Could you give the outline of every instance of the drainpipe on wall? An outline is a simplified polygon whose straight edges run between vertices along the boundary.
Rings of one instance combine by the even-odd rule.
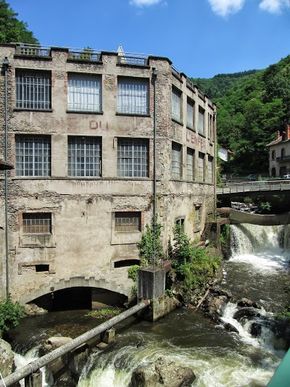
[[[217,148],[218,144],[217,143],[217,129],[216,110],[214,113],[214,219],[216,222],[217,218],[217,159],[218,155]]]
[[[153,264],[155,270],[156,260],[156,246],[155,242],[156,240],[157,212],[156,208],[157,206],[157,201],[156,178],[156,84],[157,72],[156,68],[152,68],[152,74],[153,96],[153,217],[152,221],[153,227],[153,233],[154,237],[153,240],[154,244],[153,249]]]
[[[5,294],[7,299],[9,296],[9,257],[8,234],[8,172],[9,171],[5,170],[4,191],[4,197],[5,219],[5,269],[6,277],[5,286],[6,292]],[[7,164],[8,160],[8,75],[9,61],[6,56],[2,64],[2,69],[5,77],[4,82],[5,82],[4,87],[4,160]]]

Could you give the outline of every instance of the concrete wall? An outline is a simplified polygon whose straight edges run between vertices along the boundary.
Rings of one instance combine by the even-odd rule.
[[[214,181],[200,181],[190,182],[186,180],[186,147],[194,148],[196,158],[199,151],[205,154],[205,167],[209,156],[214,156],[214,135],[207,130],[208,113],[214,116],[215,109],[209,100],[193,87],[189,87],[185,75],[173,75],[170,61],[165,58],[150,57],[146,66],[118,65],[116,53],[102,53],[102,63],[83,63],[68,60],[68,50],[53,49],[49,59],[20,56],[15,56],[15,46],[0,45],[0,64],[6,56],[10,61],[9,74],[9,146],[9,161],[15,165],[15,134],[45,134],[51,136],[51,176],[46,178],[18,177],[15,170],[9,172],[9,263],[10,293],[14,299],[27,302],[62,283],[69,285],[71,279],[81,277],[85,286],[91,278],[104,287],[128,295],[132,284],[127,277],[127,267],[114,268],[114,261],[138,259],[137,243],[146,224],[151,223],[152,211],[153,164],[152,160],[154,92],[151,77],[153,68],[157,69],[156,90],[157,163],[157,208],[159,219],[163,226],[162,236],[165,249],[177,217],[185,217],[185,230],[191,239],[199,238],[207,215],[213,212],[214,202]],[[51,71],[52,109],[46,112],[15,109],[15,69],[37,69]],[[68,177],[67,168],[68,135],[99,136],[102,140],[102,177]],[[69,72],[102,75],[102,113],[98,114],[67,112],[67,76]],[[149,176],[145,178],[117,178],[117,139],[121,137],[147,138],[149,142]],[[142,77],[149,80],[149,116],[116,115],[117,83],[118,76]],[[52,233],[45,236],[23,235],[22,214],[27,212],[52,212]],[[119,233],[114,230],[114,211],[141,211],[141,232],[129,233]],[[205,109],[205,133],[202,137],[196,132],[197,122],[192,130],[186,127],[186,95],[194,100],[196,112],[199,105]],[[182,144],[183,160],[183,176],[179,181],[171,179],[171,153],[172,141]],[[171,97],[172,83],[183,93],[183,123],[176,123],[171,118]],[[2,283],[0,297],[4,296],[5,280],[4,231],[0,229],[0,240]],[[0,79],[0,100],[4,101],[4,75]],[[50,265],[47,272],[35,272],[38,264]],[[4,127],[4,110],[1,102],[1,127]],[[0,212],[0,226],[4,227],[4,211]],[[4,183],[3,173],[0,181],[1,191]],[[3,191],[1,192],[1,209],[3,209]],[[1,147],[0,158],[3,157],[3,145]]]

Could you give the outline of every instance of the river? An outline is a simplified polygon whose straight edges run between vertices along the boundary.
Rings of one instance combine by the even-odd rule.
[[[132,372],[136,367],[156,360],[161,357],[169,359],[192,368],[197,377],[193,385],[200,387],[233,387],[246,386],[259,387],[267,384],[285,352],[274,348],[272,334],[268,326],[263,326],[260,337],[254,337],[250,334],[251,320],[238,321],[233,318],[237,305],[231,302],[225,308],[222,319],[235,327],[238,333],[228,332],[221,324],[217,324],[204,317],[201,312],[195,312],[185,309],[179,309],[154,324],[145,321],[137,322],[133,320],[119,331],[116,342],[104,350],[98,350],[92,354],[82,372],[78,385],[80,387],[117,387],[128,386]],[[283,248],[283,226],[262,226],[241,225],[232,227],[232,257],[225,263],[223,288],[231,291],[235,298],[247,297],[260,303],[264,309],[261,313],[266,316],[281,311],[288,305],[289,299],[290,280],[288,271],[289,251]],[[15,350],[23,353],[48,337],[59,333],[73,337],[94,326],[96,321],[86,316],[84,311],[49,312],[49,315],[26,319],[22,323],[13,333]]]

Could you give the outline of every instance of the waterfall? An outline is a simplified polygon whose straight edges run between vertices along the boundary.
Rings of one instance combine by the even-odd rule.
[[[285,268],[288,264],[289,260],[289,252],[285,249],[287,238],[285,238],[287,234],[286,231],[287,227],[283,226],[262,226],[249,224],[231,225],[231,261],[242,262],[250,264],[260,271],[273,271]]]

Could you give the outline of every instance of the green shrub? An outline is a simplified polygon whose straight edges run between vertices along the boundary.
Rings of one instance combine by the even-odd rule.
[[[155,263],[159,263],[164,256],[161,240],[161,225],[156,222],[154,227],[152,224],[151,226],[147,225],[145,231],[142,235],[141,240],[138,244],[139,253],[141,261],[141,266],[146,266],[154,261],[155,256]]]
[[[211,255],[206,249],[198,247],[194,247],[190,242],[188,237],[183,232],[180,227],[175,227],[174,232],[174,244],[172,250],[172,264],[175,269],[177,275],[177,279],[183,283],[183,287],[187,290],[203,287],[207,284],[210,279],[214,277],[216,272],[221,265],[221,261],[220,257]]]
[[[0,337],[1,337],[3,333],[7,332],[8,330],[17,326],[18,325],[21,318],[24,317],[24,308],[17,301],[16,303],[12,302],[10,298],[9,298],[0,303]]]
[[[133,265],[128,268],[128,278],[132,279],[135,283],[137,280],[137,278],[140,267],[139,265]]]

